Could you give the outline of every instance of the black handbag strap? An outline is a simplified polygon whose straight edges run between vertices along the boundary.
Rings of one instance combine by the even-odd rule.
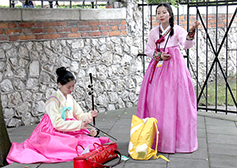
[[[102,168],[111,168],[119,164],[121,160],[122,155],[121,154],[119,151],[115,150],[116,151],[113,151],[119,155],[119,159],[115,164],[111,165],[105,165],[101,163],[99,163],[95,161],[93,161],[93,162],[102,166],[104,167]]]

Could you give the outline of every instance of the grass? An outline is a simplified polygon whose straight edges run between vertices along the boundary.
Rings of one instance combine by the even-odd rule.
[[[206,105],[206,98],[208,103],[207,105],[215,105],[216,99],[216,92],[217,94],[217,105],[220,106],[226,105],[231,106],[235,106],[233,99],[228,88],[227,89],[227,105],[226,102],[226,84],[224,80],[222,80],[217,82],[217,86],[215,85],[215,81],[211,82],[208,82],[208,93],[207,97],[206,96],[206,88],[205,86],[203,94],[199,102],[199,105]],[[237,91],[236,89],[237,81],[236,75],[232,77],[230,77],[228,78],[228,82],[230,86],[231,90],[236,101],[237,101]],[[199,92],[200,94],[200,90],[199,88]],[[217,92],[216,90],[217,87]]]

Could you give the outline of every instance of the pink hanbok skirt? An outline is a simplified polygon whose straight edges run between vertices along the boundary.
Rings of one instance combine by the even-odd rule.
[[[89,145],[89,150],[94,150],[93,144],[96,142],[100,144],[106,143],[110,142],[109,138],[105,137],[93,137],[86,135],[90,133],[87,129],[83,129],[78,131],[72,132],[60,132],[56,130],[53,126],[49,117],[46,113],[41,121],[32,133],[30,137],[22,143],[13,142],[10,150],[7,157],[8,164],[15,162],[27,164],[32,163],[54,163],[59,162],[72,161],[77,155],[76,150],[76,146],[79,144],[85,148]],[[79,154],[84,150],[78,146],[78,152]]]
[[[195,93],[190,74],[182,54],[181,53],[178,46],[166,48],[166,52],[170,53],[172,57],[168,60],[164,61],[161,67],[156,66],[157,62],[153,59],[151,61],[146,71],[140,91],[137,108],[137,116],[141,118],[151,117],[155,117],[158,121],[159,136],[158,147],[158,152],[169,153],[189,153],[194,151],[198,148],[197,135],[197,115],[196,98]]]

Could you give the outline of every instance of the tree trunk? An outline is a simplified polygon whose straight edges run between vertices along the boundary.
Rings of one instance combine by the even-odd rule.
[[[3,166],[7,165],[7,163],[6,158],[11,146],[11,144],[8,134],[5,124],[3,114],[1,100],[0,101],[0,138],[1,136],[0,141],[0,167]]]

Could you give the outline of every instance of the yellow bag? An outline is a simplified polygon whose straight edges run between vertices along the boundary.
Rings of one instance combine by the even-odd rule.
[[[132,119],[130,133],[129,149],[128,152],[131,157],[136,160],[148,160],[152,157],[154,157],[154,159],[158,159],[160,157],[165,160],[169,162],[169,160],[165,157],[161,155],[155,156],[157,155],[158,139],[159,132],[158,131],[157,125],[158,121],[154,118],[149,118],[143,119],[143,120],[138,117],[134,115],[133,114]],[[156,141],[156,146],[155,150],[151,149],[154,140],[155,132],[155,130],[157,134]]]

